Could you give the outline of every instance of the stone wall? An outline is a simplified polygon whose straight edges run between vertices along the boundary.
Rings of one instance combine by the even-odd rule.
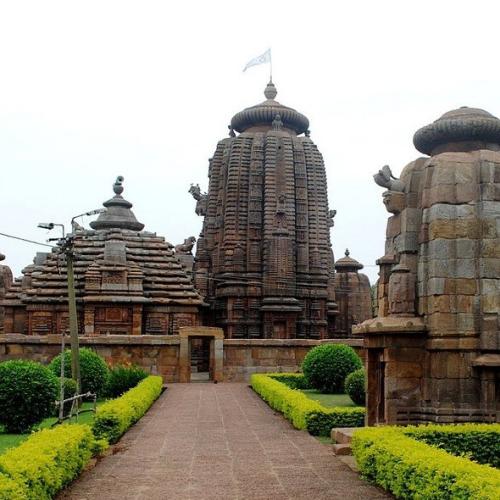
[[[308,350],[321,343],[346,343],[353,346],[361,357],[365,354],[361,347],[363,341],[355,339],[333,339],[326,341],[298,340],[294,339],[282,340],[269,340],[227,339],[223,341],[224,357],[224,380],[235,382],[248,381],[252,372],[297,371]],[[80,337],[80,346],[92,348],[112,365],[125,363],[140,366],[150,373],[162,375],[166,382],[178,382],[180,373],[179,368],[180,336],[117,336]],[[30,359],[44,363],[47,363],[60,352],[61,337],[57,335],[37,336],[28,336],[20,334],[0,334],[0,361],[11,359]]]

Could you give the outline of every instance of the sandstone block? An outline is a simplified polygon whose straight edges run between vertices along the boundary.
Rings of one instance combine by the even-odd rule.
[[[500,275],[500,258],[482,258],[479,263],[479,269],[480,277],[485,278],[498,278]]]

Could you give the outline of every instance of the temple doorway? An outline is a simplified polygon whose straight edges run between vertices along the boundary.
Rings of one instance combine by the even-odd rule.
[[[184,383],[194,381],[211,380],[215,382],[220,382],[223,380],[224,338],[224,333],[222,329],[213,327],[193,326],[191,327],[179,327],[179,381]]]
[[[211,379],[210,355],[212,339],[208,337],[190,337],[190,351],[191,371],[190,382],[199,382],[212,380]]]

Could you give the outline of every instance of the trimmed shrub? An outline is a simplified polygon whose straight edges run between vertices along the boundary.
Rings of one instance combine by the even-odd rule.
[[[346,408],[342,407],[332,408],[326,408],[316,401],[312,400],[298,390],[291,389],[279,381],[274,379],[274,374],[270,376],[263,374],[251,374],[251,386],[272,408],[280,412],[298,429],[306,429],[313,435],[329,436],[333,427],[345,427],[362,426],[364,423],[365,409],[361,407]]]
[[[348,375],[345,380],[345,390],[351,399],[355,404],[365,406],[365,372],[363,367],[353,372]]]
[[[54,403],[57,398],[57,379],[48,368],[36,362],[23,360],[13,360],[0,363],[0,424],[3,424],[7,432],[16,433],[28,432],[34,424],[53,414]]]
[[[99,396],[104,395],[109,374],[109,370],[103,358],[99,356],[96,352],[88,348],[80,348],[79,353],[81,380],[82,385],[81,390],[83,393],[90,392],[95,393]],[[60,376],[60,371],[61,355],[59,354],[50,362],[49,367],[56,376]],[[69,349],[64,352],[65,358],[65,377],[71,378],[71,353]]]
[[[0,500],[25,500],[26,496],[24,495],[24,491],[20,484],[7,476],[1,473],[0,474]]]
[[[306,379],[310,386],[324,393],[342,393],[344,390],[344,381],[347,375],[356,370],[362,367],[362,362],[352,347],[341,344],[324,344],[315,347],[308,352],[302,364],[302,369]]]
[[[412,426],[406,427],[404,433],[408,436],[444,450],[456,456],[465,456],[481,464],[486,464],[500,469],[500,424],[450,424],[445,426],[441,425],[432,424],[428,425],[415,427]]]
[[[302,373],[272,373],[267,375],[273,379],[278,381],[286,385],[292,389],[309,389],[311,388],[307,381],[305,377]]]
[[[93,429],[94,434],[99,438],[103,438],[112,443],[117,441],[122,434],[132,425],[140,419],[159,396],[162,390],[163,380],[161,376],[148,376],[135,387],[126,392],[123,396],[105,403],[98,407],[94,418]]]
[[[35,433],[20,445],[9,450],[0,456],[0,498],[5,499],[44,500],[53,498],[62,488],[73,480],[81,471],[93,454],[100,452],[106,447],[106,443],[96,441],[89,426],[85,425],[72,424],[59,426],[53,429],[45,429]]]
[[[106,391],[107,396],[114,398],[118,397],[130,389],[136,386],[139,382],[147,377],[149,373],[138,367],[132,366],[115,365],[110,371]]]
[[[399,427],[377,427],[357,430],[353,436],[352,447],[359,469],[363,476],[391,492],[398,498],[413,499],[500,499],[500,471],[489,466],[477,464],[466,458],[453,456],[445,451],[418,441],[411,436],[412,430],[407,433],[407,429]],[[500,426],[496,425],[496,432],[500,432]],[[440,426],[443,430],[449,426]]]

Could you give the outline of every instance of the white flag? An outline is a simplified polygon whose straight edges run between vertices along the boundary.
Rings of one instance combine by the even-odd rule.
[[[253,59],[248,62],[243,70],[244,71],[245,71],[250,67],[266,63],[271,63],[271,49],[269,49],[261,55]]]

